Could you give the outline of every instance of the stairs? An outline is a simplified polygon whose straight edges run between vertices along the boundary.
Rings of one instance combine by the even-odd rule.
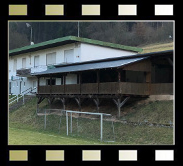
[[[33,97],[36,96],[36,91],[34,91],[38,88],[36,87],[32,89],[32,87],[31,87],[22,92],[20,94],[13,97],[9,99],[9,111],[11,111],[18,108],[22,105],[26,103],[28,101]]]
[[[15,102],[9,105],[9,111],[13,111],[13,110],[17,109],[23,105],[34,97],[36,96],[34,95],[25,95],[24,98],[24,104],[23,102],[23,98],[19,99],[18,102]]]

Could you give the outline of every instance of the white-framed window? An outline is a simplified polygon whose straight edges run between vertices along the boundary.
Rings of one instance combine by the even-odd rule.
[[[46,54],[46,65],[51,65],[56,63],[56,52],[52,53]]]
[[[26,68],[26,58],[22,58],[22,68]]]
[[[67,63],[73,63],[74,61],[74,49],[69,49],[71,50],[64,50],[64,62]]]
[[[37,87],[37,81],[33,81],[33,88]]]
[[[40,66],[39,65],[39,55],[35,56],[34,57],[34,67]]]
[[[17,59],[14,59],[13,68],[14,73],[17,69]]]

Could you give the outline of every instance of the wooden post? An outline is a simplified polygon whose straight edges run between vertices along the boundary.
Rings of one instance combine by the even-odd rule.
[[[126,97],[121,103],[121,97],[120,97],[116,100],[117,99],[113,99],[113,100],[117,107],[118,111],[118,118],[120,118],[121,107],[128,101],[130,97]]]
[[[100,79],[100,74],[98,69],[97,72],[97,77],[98,89],[98,93],[99,95],[99,91]]]
[[[62,86],[64,81],[63,80],[64,78],[62,74],[61,79],[61,84]]]
[[[121,82],[121,73],[118,69],[118,82]]]
[[[121,73],[119,69],[118,72],[118,84],[119,82],[118,87],[118,93],[122,92],[121,91],[120,87],[121,77]]]
[[[78,98],[74,98],[76,101],[79,107],[79,111],[81,111],[81,104],[83,101],[79,96]],[[78,115],[81,116],[81,114]]]
[[[151,72],[146,72],[146,83],[151,83]]]
[[[146,83],[148,83],[149,87],[148,85],[148,90],[147,95],[150,95],[151,93],[151,72],[146,72],[145,76],[146,78],[145,79]]]
[[[65,110],[65,98],[60,98],[60,99],[62,102],[63,106],[63,110]]]
[[[125,70],[121,70],[120,74],[121,72],[121,82],[126,82],[126,71]]]
[[[99,98],[94,98],[93,100],[97,108],[97,112],[99,112],[99,105],[100,103]]]
[[[66,77],[64,73],[63,78],[64,90],[64,95],[65,93],[65,89]]]

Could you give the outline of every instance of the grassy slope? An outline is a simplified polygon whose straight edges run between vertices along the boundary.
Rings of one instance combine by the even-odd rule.
[[[173,44],[173,42],[168,42],[170,43],[159,43],[151,44],[142,46],[138,46],[143,49],[143,52],[142,53],[156,52],[159,51],[171,50],[174,49]]]
[[[101,144],[101,142],[97,140],[100,138],[99,129],[100,124],[99,121],[94,124],[99,128],[95,129],[91,127],[92,123],[87,120],[83,120],[82,130],[86,131],[84,137],[80,136],[71,136],[67,137],[65,127],[65,120],[63,120],[63,128],[61,128],[61,133],[58,132],[59,117],[54,115],[47,116],[47,129],[43,131],[44,123],[44,116],[36,116],[36,99],[34,98],[25,105],[14,111],[9,114],[9,124],[10,128],[9,133],[9,144],[15,144],[18,142],[15,140],[19,140],[19,144],[47,144],[54,145],[59,143],[60,144],[94,144],[94,142],[97,144]],[[114,123],[115,135],[115,144],[173,144],[173,128],[154,127],[156,126],[136,126],[128,125],[117,122]],[[172,115],[172,101],[160,101],[158,102],[153,102],[149,104],[138,105],[131,107],[131,104],[126,106],[132,109],[124,108],[129,112],[121,118],[131,121],[144,121],[144,119],[154,122],[155,121],[161,123],[162,122],[168,123],[171,119],[173,122]],[[58,138],[53,138],[48,135],[56,135],[56,137],[66,137],[65,141]],[[46,139],[42,139],[39,133],[47,134]],[[106,132],[108,132],[109,128],[104,122],[104,127]],[[46,107],[47,102],[45,100],[40,107]],[[113,133],[110,130],[109,133]],[[32,133],[32,136],[29,135]],[[71,139],[68,141],[66,140]]]
[[[168,124],[172,122],[173,122],[173,101],[153,101],[155,102],[151,102],[144,104],[137,105],[131,104],[129,105],[124,109],[128,111],[127,113],[123,115],[122,120],[126,120],[132,122],[145,122],[161,124]]]

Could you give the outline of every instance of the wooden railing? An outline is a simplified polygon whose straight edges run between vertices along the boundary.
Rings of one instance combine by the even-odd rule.
[[[135,83],[123,82],[121,83],[120,84],[120,93],[123,94],[139,95],[150,95],[150,84],[148,83]]]
[[[38,94],[120,94],[139,95],[149,95],[154,94],[152,95],[163,94],[173,94],[173,84],[171,83],[152,84],[150,83],[140,83],[120,82],[108,82],[106,83],[94,83],[80,84],[82,85],[76,84],[61,85],[43,86],[39,86],[39,90]]]
[[[38,89],[38,94],[49,94],[50,92],[50,86],[39,86]]]
[[[164,95],[168,94],[172,95],[173,93],[173,83],[154,83],[152,84],[151,85],[151,94],[154,95]]]
[[[115,82],[108,82],[106,83],[100,83],[99,86],[99,93],[102,94],[116,94],[120,93],[120,88],[119,88],[121,83]]]
[[[98,94],[98,83],[87,83],[85,84],[81,84],[81,94]]]

